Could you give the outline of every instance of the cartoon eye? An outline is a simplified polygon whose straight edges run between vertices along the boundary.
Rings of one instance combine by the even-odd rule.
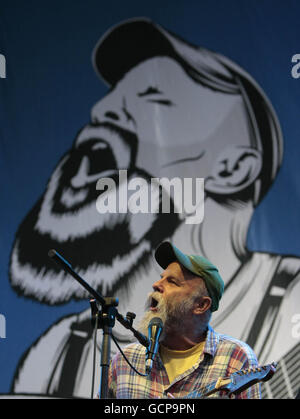
[[[148,99],[147,102],[151,102],[156,103],[167,106],[172,106],[175,104],[169,100],[165,99]]]
[[[156,95],[163,95],[163,92],[158,89],[157,87],[149,86],[145,91],[138,93],[139,98],[140,97],[144,97]],[[156,103],[167,106],[173,106],[174,104],[173,102],[167,99],[159,98],[147,98],[146,101],[149,102]]]
[[[139,98],[140,97],[143,97],[149,95],[158,94],[162,94],[162,93],[158,88],[151,86],[149,86],[145,91],[138,93]]]

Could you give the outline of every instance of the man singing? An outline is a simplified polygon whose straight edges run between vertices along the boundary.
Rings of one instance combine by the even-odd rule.
[[[147,334],[147,329],[150,321],[155,317],[160,317],[164,325],[160,339],[159,352],[154,360],[151,372],[148,376],[137,374],[128,364],[120,353],[113,358],[110,369],[109,380],[110,396],[116,398],[161,398],[168,395],[177,398],[193,396],[200,397],[205,394],[205,389],[218,378],[227,376],[241,369],[246,369],[257,366],[257,359],[251,348],[245,343],[226,335],[216,333],[209,325],[211,313],[217,310],[224,290],[224,284],[216,267],[206,259],[200,256],[186,255],[169,242],[163,242],[156,250],[155,255],[156,261],[164,270],[159,280],[153,284],[153,291],[149,296],[147,304],[147,310],[140,324],[141,333]],[[145,348],[138,344],[131,344],[123,350],[129,362],[141,373],[145,373]],[[242,398],[261,398],[259,383],[235,397]],[[211,394],[211,398],[223,396],[222,392]]]

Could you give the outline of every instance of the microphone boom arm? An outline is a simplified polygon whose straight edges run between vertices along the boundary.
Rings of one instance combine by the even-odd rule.
[[[100,398],[108,398],[108,372],[110,357],[110,344],[111,330],[115,322],[115,318],[127,329],[131,331],[139,342],[148,349],[149,344],[149,340],[142,334],[132,327],[132,321],[122,316],[118,311],[116,307],[118,304],[118,298],[105,298],[95,290],[82,278],[75,272],[71,264],[67,261],[55,250],[52,249],[48,251],[48,256],[62,268],[66,272],[72,276],[76,280],[99,302],[102,307],[102,312],[104,313],[103,320],[103,337],[101,357],[101,364],[102,370],[101,381]]]

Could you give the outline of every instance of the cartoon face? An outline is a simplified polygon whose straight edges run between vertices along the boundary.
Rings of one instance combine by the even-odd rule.
[[[128,178],[141,177],[149,182],[151,177],[209,178],[216,159],[224,149],[227,138],[235,146],[247,146],[251,139],[245,107],[240,94],[227,94],[219,92],[195,82],[174,59],[163,57],[156,57],[145,61],[130,70],[103,99],[96,103],[91,112],[91,122],[80,131],[72,147],[61,160],[50,179],[45,193],[20,226],[12,255],[11,272],[12,285],[27,295],[51,303],[64,302],[73,297],[80,298],[86,297],[85,291],[63,273],[58,271],[47,259],[48,248],[62,249],[65,256],[71,255],[73,267],[94,287],[105,293],[125,284],[136,268],[146,263],[152,249],[161,241],[172,234],[180,222],[177,214],[158,214],[149,212],[145,214],[118,213],[98,214],[95,203],[99,194],[95,186],[98,179],[109,176],[117,182],[117,172],[122,169],[128,170]],[[29,255],[29,242],[34,243],[37,249],[36,256]]]
[[[208,175],[214,155],[224,147],[224,129],[230,129],[232,134],[232,144],[249,145],[249,135],[245,113],[240,95],[226,95],[203,86],[191,79],[177,62],[169,58],[157,57],[143,62],[128,72],[117,84],[108,95],[97,103],[93,108],[91,114],[92,127],[88,127],[82,131],[76,143],[80,144],[90,137],[97,134],[97,129],[101,130],[101,124],[108,123],[115,127],[123,129],[138,137],[138,151],[136,161],[136,166],[143,169],[149,174],[156,176],[160,174],[170,175],[170,167],[175,166],[174,172],[178,176],[183,176],[187,173],[204,177]],[[198,163],[192,163],[198,155]]]

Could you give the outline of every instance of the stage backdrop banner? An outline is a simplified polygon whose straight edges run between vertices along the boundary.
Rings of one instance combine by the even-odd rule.
[[[296,398],[300,388],[300,240],[300,165],[300,50],[298,34],[299,1],[252,0],[151,2],[51,1],[32,1],[1,2],[0,29],[0,166],[1,197],[0,276],[1,283],[0,306],[0,392],[3,397],[90,397],[93,373],[93,335],[89,292],[49,258],[48,252],[52,249],[59,253],[90,286],[106,297],[118,297],[118,311],[125,316],[128,311],[136,313],[135,328],[143,315],[146,298],[162,271],[153,257],[155,248],[163,241],[170,241],[185,253],[204,256],[217,266],[225,284],[225,291],[218,311],[213,313],[211,325],[217,331],[247,342],[255,351],[260,364],[279,363],[274,378],[262,386],[263,398]],[[132,334],[117,322],[112,332],[122,347],[134,341]],[[98,332],[96,354],[95,394],[99,385],[102,334]],[[112,343],[111,357],[118,351]]]

